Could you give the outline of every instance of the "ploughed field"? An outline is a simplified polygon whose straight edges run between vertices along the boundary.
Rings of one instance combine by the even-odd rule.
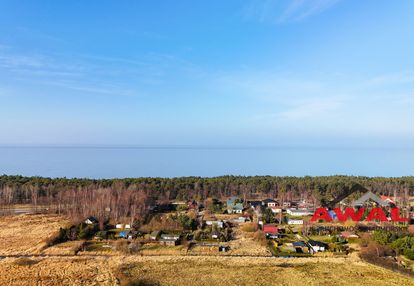
[[[64,218],[50,215],[21,215],[17,216],[0,217],[0,257],[0,285],[227,285],[390,285],[414,285],[414,280],[396,273],[360,261],[356,256],[344,258],[286,258],[256,257],[166,256],[142,256],[134,255],[126,256],[115,253],[111,255],[94,255],[82,252],[75,256],[69,249],[76,248],[76,241],[47,248],[45,241],[52,233],[69,222]]]

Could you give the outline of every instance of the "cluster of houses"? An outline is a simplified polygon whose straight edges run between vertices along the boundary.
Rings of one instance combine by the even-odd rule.
[[[323,252],[327,250],[328,249],[328,245],[326,243],[314,240],[309,239],[308,241],[302,241],[304,240],[297,241],[292,243],[292,247],[294,248],[297,253],[309,253],[313,254],[319,252]]]
[[[304,221],[301,217],[312,216],[314,212],[313,206],[305,201],[300,201],[296,202],[292,201],[286,201],[282,202],[272,199],[268,198],[260,201],[247,201],[248,205],[256,212],[259,218],[261,217],[261,212],[266,208],[271,210],[274,215],[278,218],[282,218],[282,216],[286,216],[286,223],[290,225],[303,225]],[[281,223],[283,221],[278,221]]]
[[[301,240],[290,243],[286,243],[285,249],[287,249],[293,252],[300,253],[308,253],[312,254],[325,251],[328,249],[328,245],[326,243],[310,239],[306,241]],[[265,234],[267,239],[271,239],[277,241],[278,241],[286,236],[285,228],[280,228],[273,224],[265,224],[262,226],[262,230]]]

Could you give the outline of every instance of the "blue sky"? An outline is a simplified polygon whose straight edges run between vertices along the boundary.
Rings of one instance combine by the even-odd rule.
[[[414,130],[414,34],[414,1],[356,0],[272,0],[220,1],[14,1],[2,0],[0,6],[0,144],[109,144],[126,145],[333,146],[367,147],[382,146],[413,146]]]

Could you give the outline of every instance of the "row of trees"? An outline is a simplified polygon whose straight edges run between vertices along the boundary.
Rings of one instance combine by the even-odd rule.
[[[244,199],[278,198],[282,200],[301,199],[313,200],[315,202],[331,201],[339,196],[350,193],[356,190],[368,189],[378,194],[401,197],[406,204],[409,196],[414,196],[414,177],[405,177],[397,178],[337,176],[315,177],[284,177],[262,176],[249,177],[235,176],[226,176],[210,178],[194,177],[168,178],[137,178],[115,179],[79,179],[10,176],[2,175],[0,179],[0,205],[4,207],[16,204],[24,204],[29,203],[35,206],[41,205],[59,213],[66,213],[73,217],[85,217],[91,214],[102,220],[108,216],[116,220],[128,218],[132,221],[136,218],[140,219],[146,214],[148,207],[156,201],[161,202],[167,202],[171,200],[184,200],[193,199],[201,201],[211,198],[222,200],[231,196],[236,195]]]

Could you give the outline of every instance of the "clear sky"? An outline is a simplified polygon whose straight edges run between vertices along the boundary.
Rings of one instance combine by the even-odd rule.
[[[347,146],[356,147],[387,146],[414,146],[414,1],[408,0],[288,0],[130,1],[27,1],[1,0],[0,5],[0,144],[79,144],[245,146]]]

